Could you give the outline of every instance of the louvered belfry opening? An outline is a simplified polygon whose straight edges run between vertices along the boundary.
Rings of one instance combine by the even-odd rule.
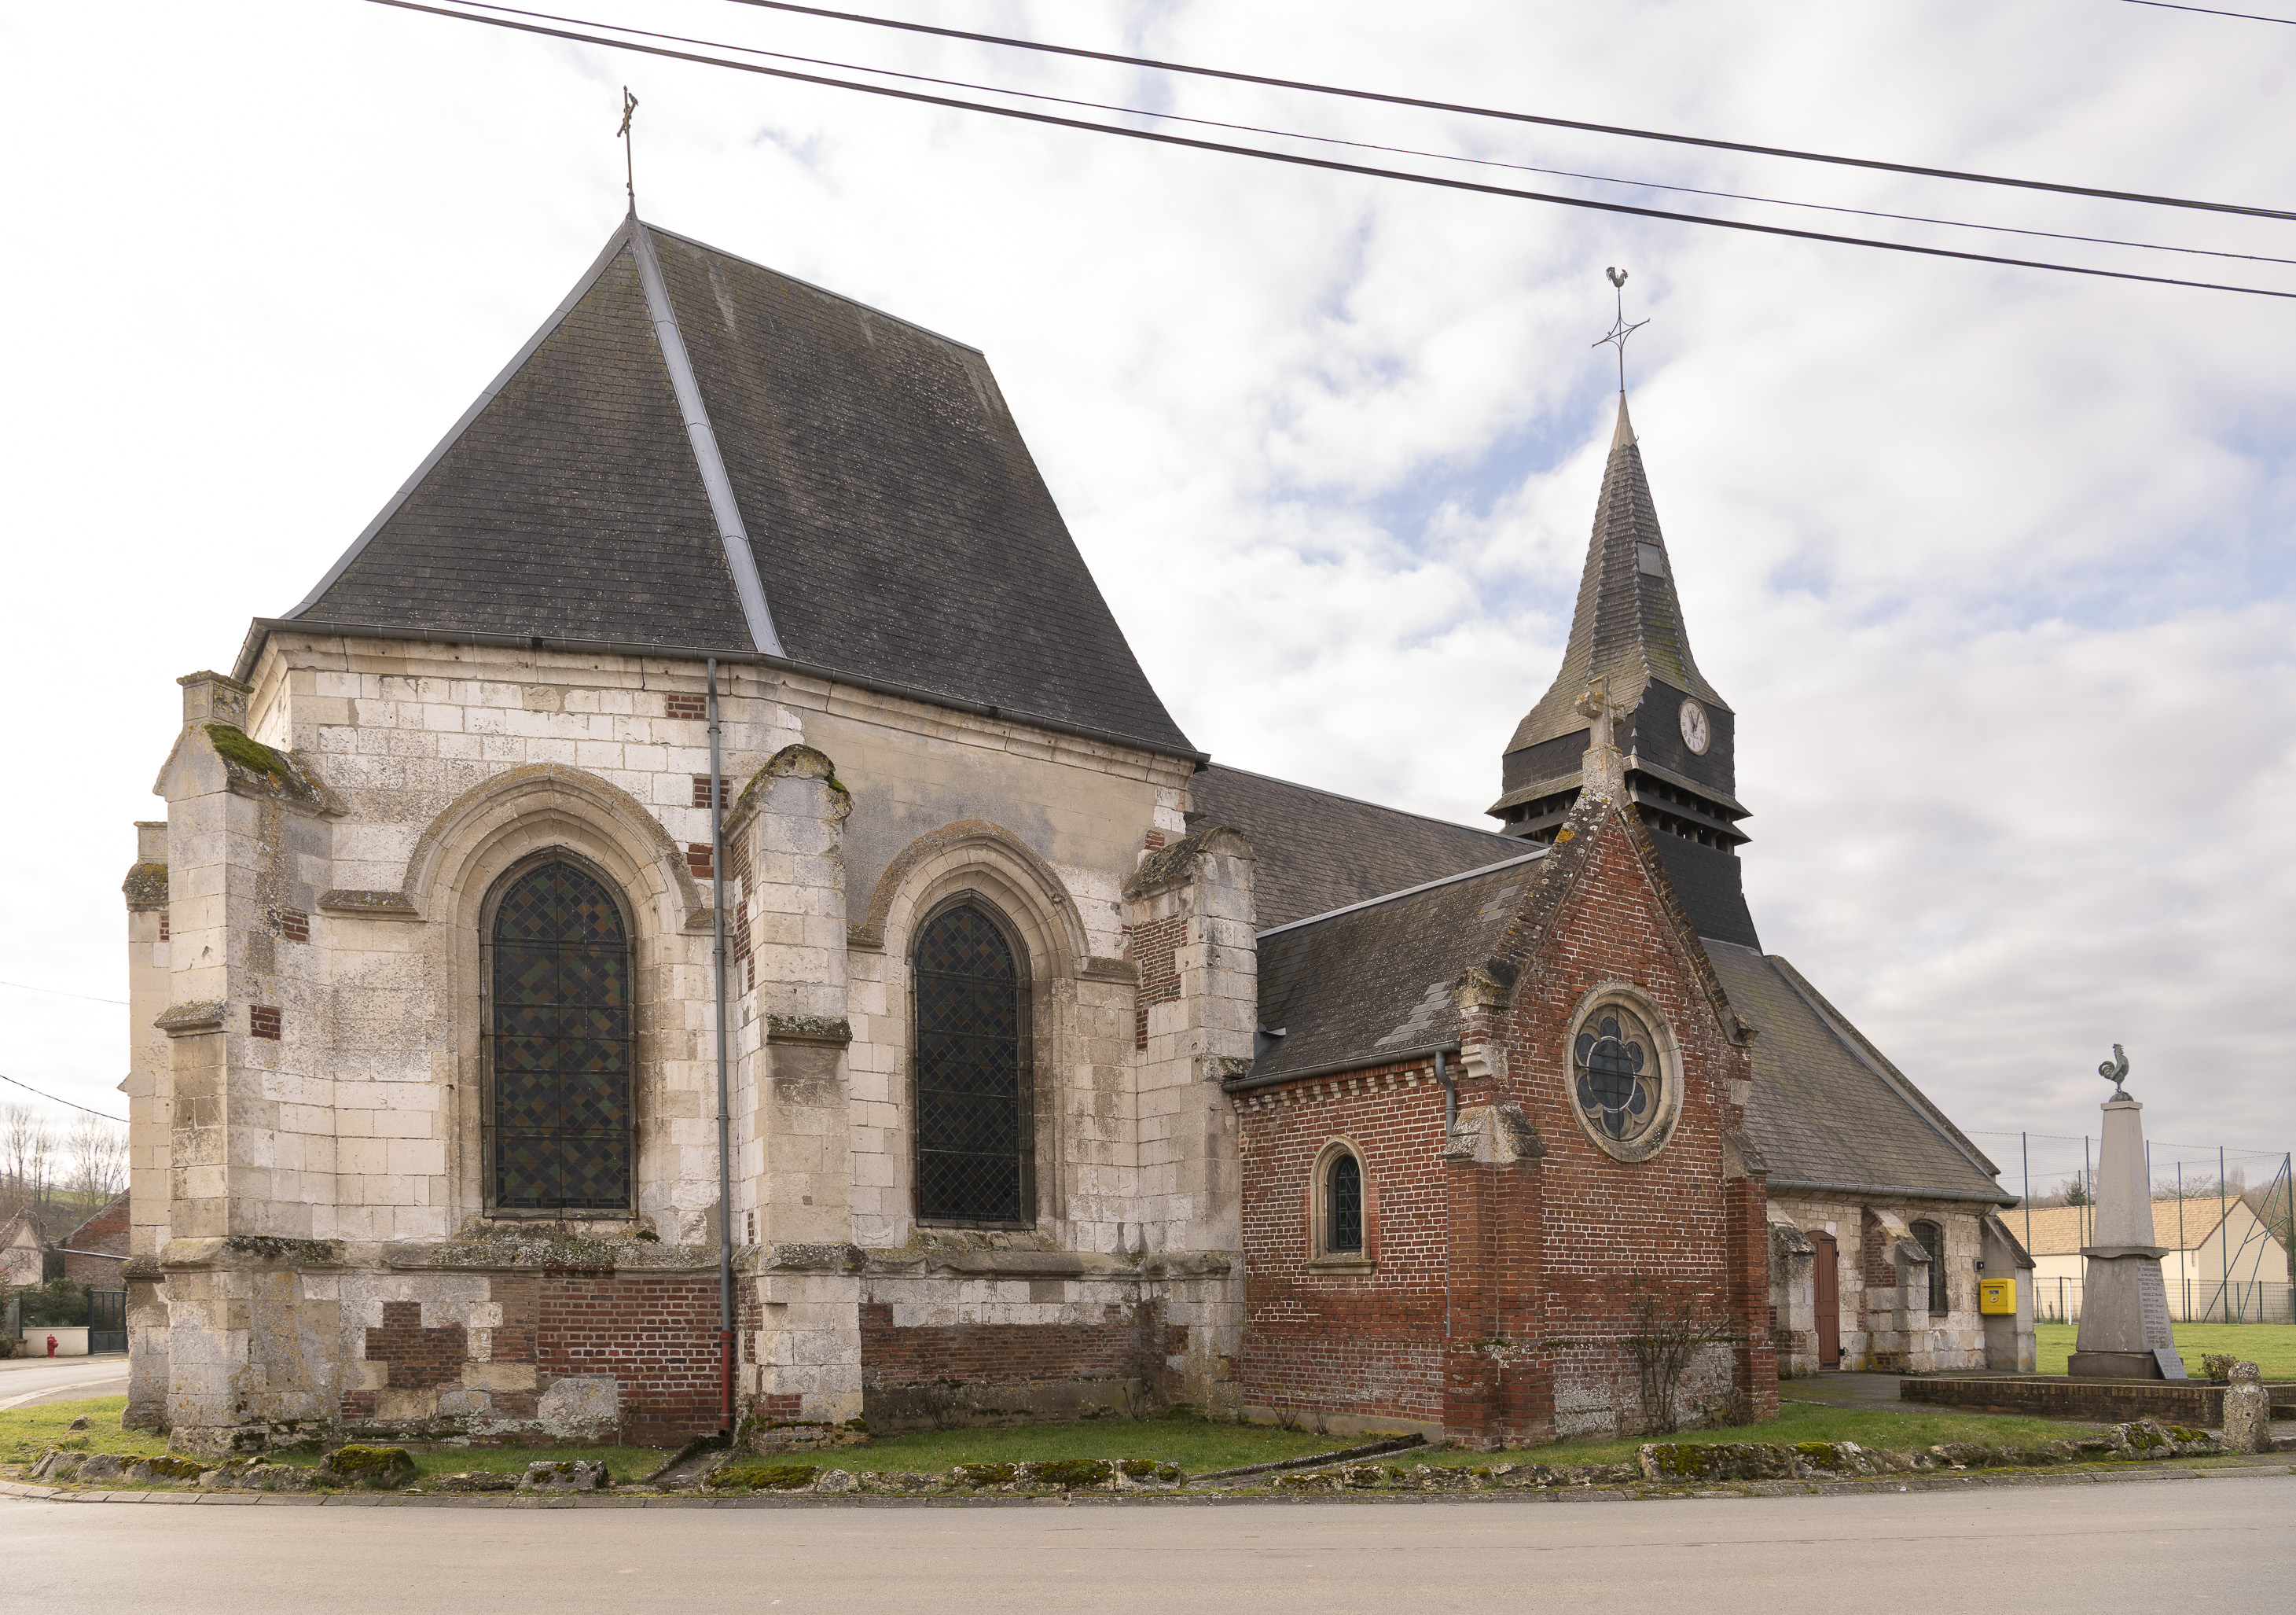
[[[916,1137],[916,1205],[920,1221],[980,1226],[1025,1226],[1033,1220],[1032,1143],[1027,1059],[1026,991],[1013,944],[996,919],[968,898],[931,918],[919,934],[913,958]]]
[[[631,961],[626,919],[617,900],[596,878],[570,861],[552,859],[517,875],[498,899],[489,934],[491,988],[489,1143],[493,1207],[510,1211],[627,1211],[632,1203]]]

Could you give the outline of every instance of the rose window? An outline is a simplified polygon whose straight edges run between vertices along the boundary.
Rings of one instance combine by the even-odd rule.
[[[1575,1092],[1579,1109],[1595,1132],[1613,1141],[1627,1141],[1638,1138],[1650,1127],[1659,1109],[1658,1077],[1648,1033],[1633,1017],[1617,1007],[1605,1007],[1577,1039],[1574,1049],[1576,1073]]]

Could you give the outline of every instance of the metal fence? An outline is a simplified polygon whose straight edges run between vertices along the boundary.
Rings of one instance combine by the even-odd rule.
[[[91,1354],[124,1353],[128,1349],[126,1314],[127,1295],[125,1291],[109,1291],[91,1290],[88,1294],[89,1350]]]
[[[2168,1284],[2168,1301],[2171,1319],[2181,1322],[2296,1324],[2296,1286],[2285,1282],[2185,1280]],[[2082,1280],[2037,1276],[2030,1280],[2034,1293],[2034,1316],[2036,1322],[2078,1322],[2081,1315]]]

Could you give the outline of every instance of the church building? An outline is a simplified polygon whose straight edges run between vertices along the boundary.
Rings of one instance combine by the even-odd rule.
[[[2030,1298],[1992,1164],[1789,962],[1762,952],[1742,887],[1734,712],[1696,668],[1623,398],[1562,671],[1503,747],[1494,830],[1460,827],[1242,770],[1197,752],[1152,688],[1083,562],[978,350],[630,217],[549,318],[298,606],[252,623],[232,670],[181,679],[182,723],[129,873],[132,1422],[209,1454],[336,1437],[673,1444],[731,1422],[898,1428],[1195,1408],[1494,1446],[1763,1415],[1782,1378],[1831,1368],[2030,1368]],[[2016,1314],[1980,1315],[1979,1275],[2020,1278]]]

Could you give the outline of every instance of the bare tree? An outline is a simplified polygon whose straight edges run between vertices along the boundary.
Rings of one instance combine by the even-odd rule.
[[[84,1114],[75,1120],[66,1141],[72,1177],[70,1187],[97,1207],[108,1201],[126,1186],[127,1146],[124,1127],[98,1116]]]

